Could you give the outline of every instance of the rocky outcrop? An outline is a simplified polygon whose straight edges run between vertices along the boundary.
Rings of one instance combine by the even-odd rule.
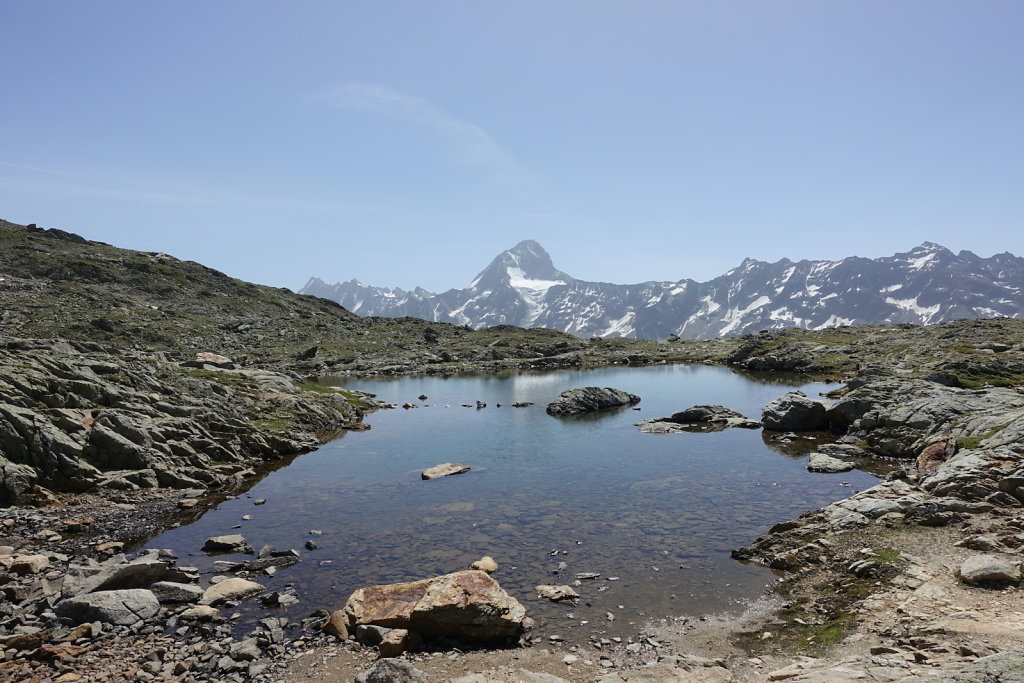
[[[1010,389],[996,388],[970,390],[947,387],[923,380],[885,379],[860,386],[839,399],[828,411],[829,428],[846,436],[848,441],[863,441],[867,449],[878,455],[905,458],[917,458],[928,448],[929,452],[921,464],[933,469],[937,460],[948,459],[955,446],[949,443],[949,439],[960,446],[991,446],[1019,444],[1024,436],[1024,396]],[[936,446],[942,436],[942,446]]]
[[[184,367],[164,354],[118,350],[80,342],[0,338],[0,501],[18,501],[37,485],[56,491],[81,492],[95,489],[184,488],[211,488],[235,479],[254,465],[289,454],[311,450],[319,444],[318,432],[357,425],[363,413],[339,393],[306,391],[287,376],[263,370],[242,369],[228,370],[205,362],[201,368]]]
[[[597,411],[603,409],[631,405],[640,402],[640,397],[630,393],[609,387],[604,388],[596,387],[581,387],[563,391],[555,400],[548,404],[546,411],[549,415],[558,416],[573,415]]]
[[[761,422],[765,430],[784,431],[815,431],[827,429],[829,423],[827,417],[827,406],[821,401],[811,399],[801,392],[797,391],[785,395],[767,404],[763,410]]]
[[[360,625],[371,625],[408,630],[427,641],[445,637],[476,642],[510,642],[515,640],[521,631],[526,608],[502,590],[496,581],[483,571],[466,570],[415,582],[374,586],[357,590],[349,598],[344,607],[348,633],[354,633]]]
[[[756,429],[762,425],[758,422],[747,418],[738,412],[719,405],[697,405],[683,411],[679,411],[668,417],[652,418],[635,423],[642,433],[706,432],[719,431],[728,428],[737,428]]]
[[[821,555],[822,547],[803,542],[793,546],[794,538],[818,537],[880,523],[899,523],[928,526],[943,526],[969,519],[973,515],[998,508],[1018,509],[1024,506],[1024,395],[1008,389],[964,390],[937,385],[928,381],[885,378],[864,384],[848,393],[826,412],[831,429],[844,433],[841,444],[821,448],[831,456],[862,453],[853,443],[876,454],[914,459],[917,466],[903,477],[889,480],[793,521],[778,525],[772,533],[733,553],[739,559],[755,559],[778,569],[799,567]],[[1018,548],[1013,531],[1006,536],[1007,547],[998,542],[995,548]]]

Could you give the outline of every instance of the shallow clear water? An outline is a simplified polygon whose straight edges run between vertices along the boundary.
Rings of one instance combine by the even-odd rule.
[[[731,560],[729,551],[752,540],[773,525],[872,485],[876,477],[859,471],[832,475],[806,473],[803,459],[768,449],[759,430],[727,430],[719,433],[657,435],[640,433],[633,423],[703,403],[724,405],[756,419],[765,403],[796,387],[771,374],[761,381],[720,367],[659,366],[479,376],[340,379],[335,383],[369,391],[392,403],[420,403],[419,409],[379,411],[367,417],[372,431],[350,433],[268,475],[243,496],[220,504],[195,523],[165,532],[147,545],[175,550],[185,563],[208,569],[213,561],[198,551],[208,536],[242,532],[256,549],[264,544],[299,549],[311,538],[320,548],[302,551],[303,562],[258,580],[272,590],[292,584],[302,602],[279,613],[298,619],[317,609],[338,609],[353,590],[367,585],[417,579],[462,569],[483,555],[492,555],[501,566],[495,578],[541,622],[543,633],[574,639],[597,632],[629,634],[648,617],[719,612],[758,596],[773,579],[771,572]],[[573,419],[547,416],[544,405],[566,388],[591,385],[616,387],[642,396],[638,411],[627,408]],[[557,605],[537,599],[532,587],[541,583],[571,584],[577,571],[602,575],[575,588],[583,598],[577,606]],[[469,473],[430,481],[420,480],[422,469],[449,460],[473,467]],[[244,622],[270,615],[256,604],[243,608]],[[808,384],[797,387],[814,396],[825,386]],[[483,409],[461,407],[479,400],[488,405]],[[517,400],[536,403],[528,408],[511,407]],[[560,561],[568,568],[555,574]]]

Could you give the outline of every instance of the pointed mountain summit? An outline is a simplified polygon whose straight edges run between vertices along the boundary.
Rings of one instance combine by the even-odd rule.
[[[556,268],[550,256],[537,241],[526,240],[499,254],[467,287],[434,294],[418,288],[412,291],[365,286],[355,281],[329,285],[314,277],[301,292],[332,299],[359,315],[408,316],[478,328],[503,324],[551,328],[584,337],[634,337],[656,339],[671,335],[702,339],[793,327],[816,329],[855,324],[930,324],[965,318],[1024,317],[1024,259],[1005,253],[983,259],[966,250],[957,254],[929,241],[908,251],[876,259],[850,257],[838,261],[782,260],[772,263],[747,258],[723,275],[704,283],[687,280],[624,285],[578,280]]]
[[[571,276],[555,268],[550,255],[539,243],[533,240],[525,240],[500,254],[470,283],[470,288],[492,289],[500,286],[525,287],[531,289],[545,289],[556,284],[565,284],[575,280]]]

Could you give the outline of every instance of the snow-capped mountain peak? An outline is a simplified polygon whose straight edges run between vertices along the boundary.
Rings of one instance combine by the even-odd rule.
[[[366,286],[354,281],[331,286],[314,277],[301,292],[333,299],[360,315],[411,316],[479,328],[501,324],[557,329],[581,336],[663,338],[670,334],[694,338],[740,335],[764,329],[795,327],[816,329],[860,323],[901,323],[930,324],[961,318],[1024,317],[1024,259],[1005,253],[983,259],[966,250],[956,254],[930,241],[905,252],[877,259],[851,257],[837,261],[782,260],[772,263],[747,258],[722,276],[701,284],[691,280],[623,285],[578,280],[556,268],[547,252],[536,241],[526,240],[496,256],[468,287],[435,294],[417,288],[411,292]]]

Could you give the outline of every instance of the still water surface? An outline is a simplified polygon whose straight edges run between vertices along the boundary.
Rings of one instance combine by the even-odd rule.
[[[213,560],[198,552],[207,536],[241,532],[257,550],[262,544],[300,549],[308,538],[320,545],[297,565],[257,580],[273,591],[291,584],[302,602],[281,611],[243,605],[243,623],[275,614],[299,619],[318,609],[337,610],[356,587],[410,580],[463,569],[483,555],[493,556],[501,567],[494,577],[542,623],[541,635],[557,633],[573,641],[597,632],[627,635],[649,618],[726,611],[760,595],[773,579],[771,572],[731,560],[729,551],[752,540],[773,525],[872,485],[876,477],[859,471],[836,475],[806,473],[804,459],[768,449],[759,430],[727,430],[719,433],[654,435],[640,433],[633,423],[641,419],[668,415],[696,404],[723,404],[757,420],[765,403],[797,387],[813,397],[826,388],[819,384],[788,385],[777,376],[757,379],[722,368],[698,366],[661,366],[475,376],[338,379],[332,383],[369,391],[392,403],[419,403],[420,408],[379,411],[366,417],[372,431],[350,433],[266,476],[245,495],[222,503],[193,524],[165,532],[147,546],[174,549],[184,563],[208,570]],[[544,406],[566,388],[591,385],[616,387],[642,396],[639,406],[572,419],[547,416]],[[537,599],[532,587],[538,584],[571,584],[577,571],[602,575],[575,588],[583,596],[579,605],[556,605]],[[431,481],[420,480],[422,469],[449,460],[471,466],[470,473]],[[461,407],[479,400],[488,405],[483,409]],[[536,403],[528,408],[511,407],[517,400]]]

